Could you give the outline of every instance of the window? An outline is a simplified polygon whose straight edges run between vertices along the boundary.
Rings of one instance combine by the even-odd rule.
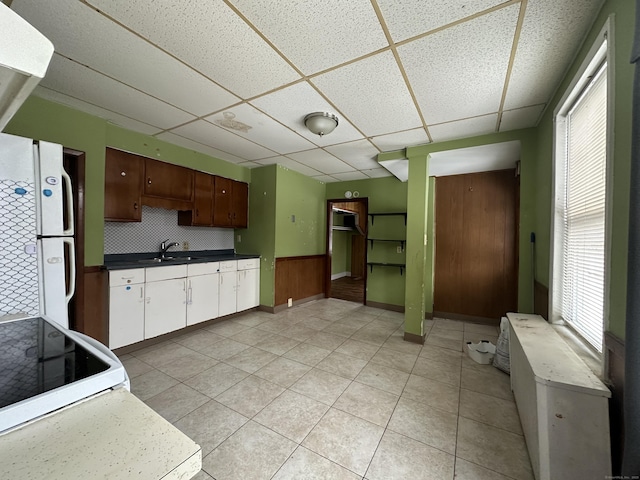
[[[602,352],[603,334],[605,321],[606,261],[608,257],[607,210],[608,89],[607,76],[607,45],[605,33],[604,39],[593,53],[567,93],[555,115],[555,193],[553,241],[552,300],[551,310],[553,322],[563,321],[571,327],[598,352]]]

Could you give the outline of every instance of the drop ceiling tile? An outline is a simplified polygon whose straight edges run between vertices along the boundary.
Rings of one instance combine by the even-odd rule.
[[[510,6],[439,32],[399,47],[398,51],[427,124],[433,124],[496,112],[499,108],[519,11],[519,4]]]
[[[138,91],[59,55],[54,54],[46,76],[40,84],[45,87],[63,94],[71,96],[102,108],[116,112],[144,123],[165,129],[193,120],[194,116]]]
[[[163,132],[155,136],[164,141],[186,148],[226,161],[237,164],[247,161],[244,159],[223,151],[170,132]]]
[[[368,136],[380,135],[423,126],[392,52],[386,51],[313,78],[311,81],[323,91],[329,99],[358,128]]]
[[[318,176],[313,176],[312,178],[325,183],[334,183],[338,181],[337,179],[331,176],[325,175],[320,175]]]
[[[170,53],[242,98],[254,96],[294,81],[300,78],[293,68],[276,52],[248,25],[221,0],[179,2],[172,0],[138,0],[134,2],[114,2],[110,0],[87,0],[90,4]]]
[[[251,169],[260,167],[264,166],[255,162],[247,161],[248,162],[244,162],[237,164],[240,166],[242,166]]]
[[[475,0],[471,2],[467,0],[407,0],[398,2],[397,0],[377,0],[390,33],[394,41],[398,42],[435,29],[477,13],[503,2],[505,0]]]
[[[356,130],[351,123],[340,115],[333,106],[329,103],[310,85],[306,82],[301,82],[284,89],[254,99],[250,103],[320,147],[354,140],[362,139],[363,135]],[[319,111],[337,114],[339,121],[338,127],[330,134],[321,137],[310,132],[304,124],[304,117],[308,114]]]
[[[352,171],[356,170],[354,168],[327,152],[321,149],[312,150],[290,154],[287,156],[294,160],[317,170],[318,172],[326,174],[331,174]]]
[[[497,114],[488,115],[446,123],[434,125],[428,127],[431,135],[434,142],[439,142],[456,139],[466,138],[495,132],[497,118]]]
[[[392,175],[389,171],[384,168],[379,167],[381,168],[377,168],[368,170],[362,170],[362,172],[366,175],[371,178],[380,178],[384,177],[393,176]]]
[[[531,127],[535,127],[544,109],[545,105],[537,105],[513,110],[504,111],[501,118],[500,128],[499,131],[505,131]]]
[[[313,177],[318,175],[319,171],[293,160],[284,156],[276,156],[273,157],[257,160],[255,162],[261,165],[268,165],[277,164],[298,172],[304,175]]]
[[[312,143],[274,120],[250,105],[242,104],[205,118],[206,120],[267,148],[282,154],[309,149],[315,147]]]
[[[158,98],[197,116],[208,114],[238,102],[239,98],[225,90],[169,55],[77,0],[59,0],[55,2],[33,2],[15,1],[11,7],[46,36],[55,40],[56,52]],[[69,28],[68,21],[72,17],[75,28]]]
[[[424,128],[420,128],[384,135],[371,138],[371,142],[377,146],[382,152],[387,152],[402,149],[407,147],[430,143]]]
[[[559,84],[589,28],[594,20],[603,2],[599,0],[538,0],[528,2],[505,101],[505,108],[510,109],[547,102]]]
[[[347,181],[367,179],[370,177],[359,171],[353,171],[355,172],[336,173],[331,175],[341,181]]]
[[[161,129],[138,121],[108,110],[93,105],[72,97],[38,85],[33,93],[37,96],[72,108],[103,119],[121,127],[144,134],[152,135],[160,131]]]
[[[274,155],[274,152],[208,122],[204,120],[199,120],[174,129],[173,128],[172,132],[197,142],[223,151],[245,160],[253,160]]]
[[[303,72],[308,75],[356,58],[368,53],[389,46],[374,10],[369,1],[333,0],[329,3],[312,0],[303,0],[292,2],[275,2],[271,0],[232,0],[233,4],[290,60]]]
[[[380,151],[367,140],[361,140],[327,147],[326,150],[346,163],[359,170],[365,169],[378,168],[377,156]]]

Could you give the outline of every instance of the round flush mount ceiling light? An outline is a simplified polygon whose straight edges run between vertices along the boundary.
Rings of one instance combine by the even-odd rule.
[[[338,125],[338,117],[333,114],[325,112],[314,112],[305,116],[304,121],[307,128],[313,133],[322,136],[331,133]]]

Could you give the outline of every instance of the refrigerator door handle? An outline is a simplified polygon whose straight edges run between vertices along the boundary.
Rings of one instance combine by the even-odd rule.
[[[75,292],[76,286],[76,262],[75,253],[74,242],[73,238],[63,238],[63,243],[67,244],[69,248],[69,282],[68,291],[65,296],[65,301],[68,305]]]
[[[66,199],[67,216],[68,228],[64,229],[65,226],[63,224],[63,235],[74,235],[74,217],[73,194],[72,183],[71,179],[69,175],[62,166],[61,171],[61,175],[66,187],[65,191]]]

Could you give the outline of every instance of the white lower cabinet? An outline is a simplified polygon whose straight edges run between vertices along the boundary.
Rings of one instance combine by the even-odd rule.
[[[110,271],[109,277],[110,286],[109,347],[115,349],[202,322],[259,306],[260,266],[259,258],[227,261]]]
[[[145,294],[144,271],[137,270],[122,270],[110,272],[109,307],[109,348],[114,349],[135,343],[144,340],[144,310]]]
[[[219,273],[219,316],[224,316],[237,312],[237,307],[236,292],[237,288],[236,281],[236,271]]]
[[[145,269],[146,281],[145,322],[145,339],[151,338],[186,327],[187,265],[177,265],[165,267],[149,268]]]
[[[186,310],[187,320],[187,325],[193,325],[208,320],[219,317],[219,308],[218,304],[219,292],[219,275],[218,271],[219,265],[216,261],[216,263],[194,264],[188,266],[187,289],[187,306]]]
[[[151,338],[182,328],[186,327],[186,313],[185,309],[186,299],[186,278],[151,282],[146,284],[145,327],[145,339]]]
[[[241,311],[253,308],[259,305],[260,287],[260,280],[259,259],[238,260],[237,283],[237,311]]]

